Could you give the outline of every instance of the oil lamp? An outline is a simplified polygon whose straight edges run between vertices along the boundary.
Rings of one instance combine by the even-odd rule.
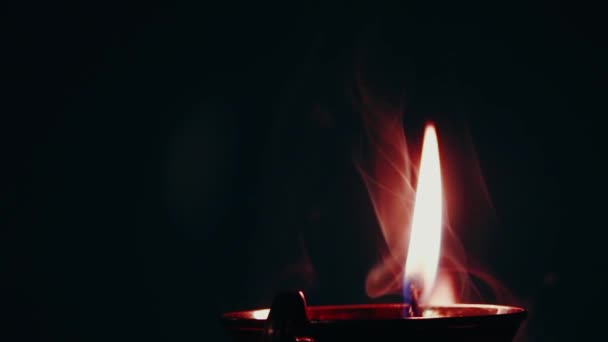
[[[429,123],[425,131],[413,209],[406,261],[400,276],[400,286],[406,299],[403,303],[318,306],[307,306],[303,292],[289,292],[278,294],[269,308],[225,313],[222,317],[223,324],[236,341],[265,341],[269,342],[300,341],[348,341],[369,340],[382,341],[393,340],[416,341],[442,340],[459,341],[512,341],[527,313],[525,309],[511,306],[482,304],[448,304],[434,305],[438,301],[432,299],[438,288],[436,281],[441,248],[442,222],[442,189],[438,142],[435,127]]]

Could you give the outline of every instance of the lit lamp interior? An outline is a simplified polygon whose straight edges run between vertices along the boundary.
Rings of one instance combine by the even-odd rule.
[[[441,250],[443,202],[439,146],[436,129],[433,125],[427,125],[424,136],[413,211],[411,219],[409,242],[402,278],[402,288],[405,300],[401,303],[322,306],[307,306],[303,292],[278,294],[270,308],[225,313],[222,318],[227,329],[237,341],[302,341],[393,340],[397,337],[410,341],[441,339],[453,341],[512,341],[526,315],[525,309],[511,306],[480,304],[454,304],[452,297],[443,295],[452,293],[448,283],[442,283],[442,278],[437,276]]]

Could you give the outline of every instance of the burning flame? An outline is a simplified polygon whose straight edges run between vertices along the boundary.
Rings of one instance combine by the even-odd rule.
[[[408,297],[413,283],[420,296],[419,305],[450,305],[462,300],[467,302],[485,300],[483,292],[477,289],[470,276],[488,285],[500,301],[511,298],[508,290],[503,287],[485,271],[483,263],[474,262],[473,266],[467,264],[467,252],[459,240],[460,233],[448,224],[450,220],[466,224],[457,227],[466,227],[466,231],[477,235],[477,230],[495,226],[496,218],[471,139],[466,139],[467,130],[461,131],[465,134],[464,146],[450,146],[453,155],[459,154],[462,158],[456,174],[445,179],[450,191],[468,200],[454,203],[444,201],[443,185],[436,128],[431,123],[425,127],[419,165],[414,165],[410,157],[409,148],[405,133],[404,121],[407,105],[406,88],[395,87],[392,78],[385,84],[384,73],[384,59],[376,60],[376,50],[373,56],[367,54],[368,49],[364,47],[355,75],[355,82],[351,91],[353,109],[359,113],[364,134],[357,142],[354,158],[355,165],[361,176],[369,196],[379,229],[372,231],[378,254],[365,279],[365,289],[367,296],[374,299],[389,295],[404,294]],[[449,217],[444,207],[446,203],[450,205]]]
[[[453,280],[449,274],[437,270],[440,258],[443,223],[442,217],[443,207],[441,171],[437,134],[435,128],[432,124],[427,125],[423,142],[416,190],[411,179],[413,166],[409,157],[403,129],[398,116],[393,116],[390,111],[385,115],[376,115],[370,112],[364,117],[370,127],[373,156],[371,165],[360,162],[358,166],[371,198],[386,245],[386,249],[381,261],[369,271],[366,281],[366,293],[372,298],[403,292],[408,299],[411,284],[415,285],[421,296],[419,300],[421,304],[440,305],[457,303]]]
[[[442,225],[442,186],[438,144],[436,131],[434,126],[430,124],[426,127],[422,149],[419,173],[411,224],[409,247],[405,267],[404,284],[414,283],[421,291],[421,301],[426,303],[432,294],[438,267],[441,247]],[[403,286],[406,291],[407,286]]]
[[[373,88],[366,87],[365,73],[358,73],[357,78],[357,88],[353,95],[354,103],[361,116],[366,136],[361,142],[355,162],[370,197],[382,238],[379,246],[380,258],[367,274],[365,286],[366,293],[371,299],[399,293],[408,294],[413,284],[420,295],[419,304],[443,305],[456,303],[456,296],[452,272],[464,269],[460,260],[465,253],[459,249],[458,241],[443,220],[443,198],[441,169],[437,133],[434,125],[428,124],[425,129],[419,168],[414,166],[410,158],[403,123],[403,101],[374,95]],[[438,270],[441,251],[445,256],[441,259],[446,262],[446,270]],[[447,230],[445,236],[446,250],[442,250],[442,230],[445,226]],[[466,280],[464,276],[458,284],[462,287]],[[412,181],[417,173],[417,185]]]

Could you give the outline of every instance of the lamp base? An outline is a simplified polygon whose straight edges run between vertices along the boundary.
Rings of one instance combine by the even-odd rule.
[[[258,341],[282,342],[287,341],[314,341],[318,342],[341,341],[425,341],[442,339],[448,341],[486,341],[505,342],[512,341],[527,313],[523,308],[509,306],[478,304],[458,304],[446,306],[437,306],[421,307],[421,317],[406,317],[410,305],[401,303],[323,306],[307,306],[302,293],[297,294],[284,294],[277,296],[270,309],[249,310],[225,313],[222,317],[223,324],[235,342]]]

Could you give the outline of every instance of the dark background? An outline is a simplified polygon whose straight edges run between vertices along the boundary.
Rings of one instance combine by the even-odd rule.
[[[602,152],[606,57],[601,9],[582,3],[428,3],[423,5],[365,4],[267,4],[255,2],[211,6],[203,2],[137,3],[136,2],[14,3],[3,6],[2,35],[2,200],[0,331],[7,341],[104,341],[111,340],[190,341],[225,340],[217,317],[224,311],[268,305],[276,290],[305,287],[310,304],[365,302],[364,277],[374,260],[377,228],[367,195],[352,162],[352,151],[362,132],[360,119],[348,96],[357,68],[371,68],[386,94],[405,93],[406,132],[415,150],[425,120],[434,120],[446,145],[443,157],[452,191],[447,203],[463,210],[451,223],[460,231],[471,258],[480,261],[531,312],[522,336],[524,341],[558,341],[602,335],[607,290],[602,162],[606,155]],[[490,201],[469,202],[466,191],[487,187]],[[467,170],[478,166],[484,178],[467,181]],[[474,219],[476,214],[496,217],[491,225]]]

